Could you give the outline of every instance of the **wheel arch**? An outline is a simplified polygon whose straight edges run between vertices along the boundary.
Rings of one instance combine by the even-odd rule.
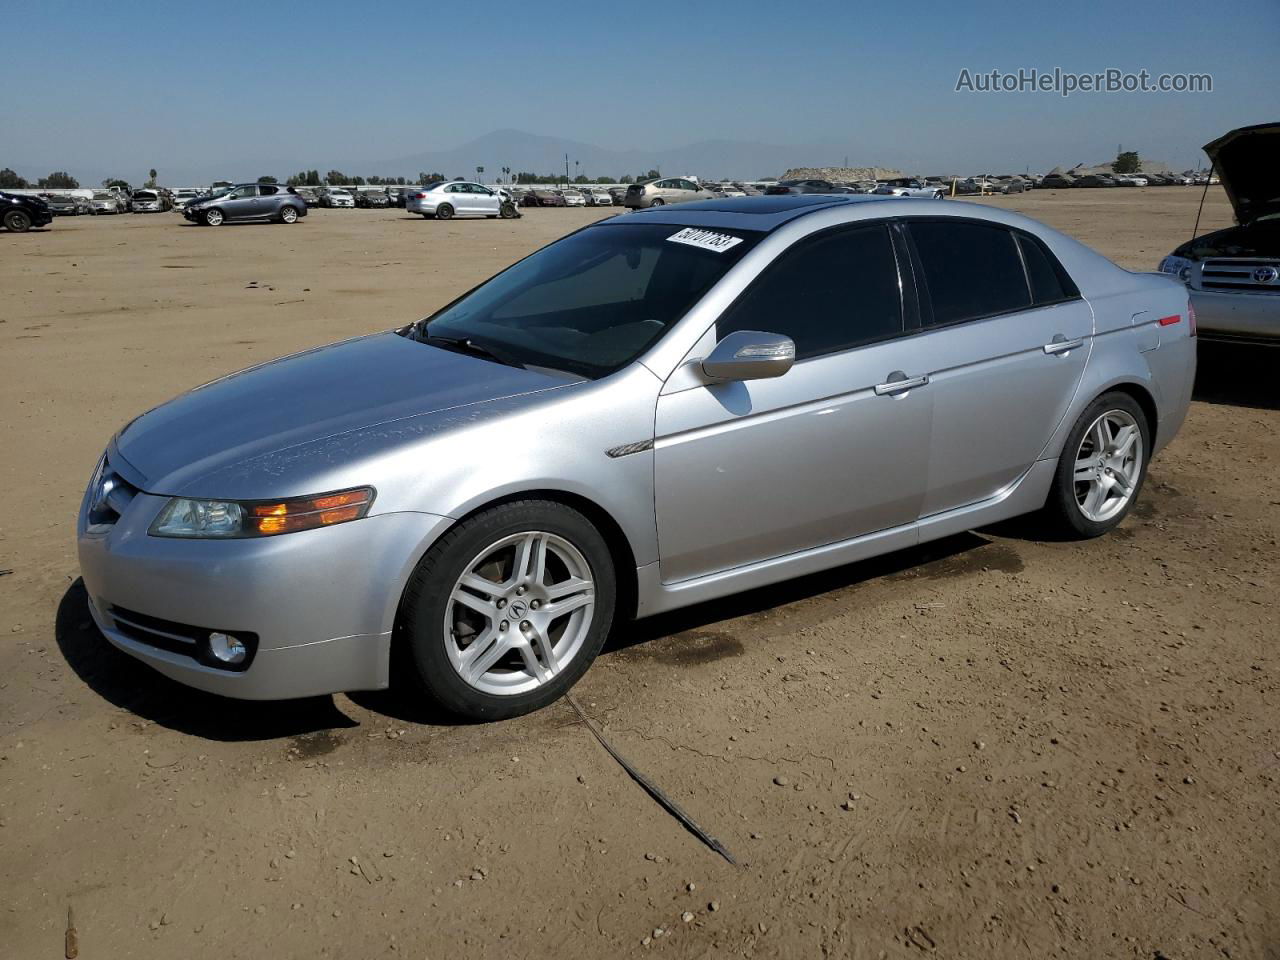
[[[413,573],[438,541],[459,525],[479,514],[502,505],[525,500],[543,500],[561,504],[582,513],[596,528],[604,538],[614,564],[618,593],[615,606],[615,620],[619,622],[633,619],[637,608],[638,592],[637,566],[633,547],[622,527],[609,511],[590,498],[580,494],[553,488],[531,488],[526,490],[514,491],[490,499],[451,519],[450,523],[438,529],[428,542],[422,546],[399,584],[392,626],[392,664],[403,654],[403,608],[404,596]]]
[[[1059,457],[1070,433],[1084,410],[1101,396],[1113,392],[1123,393],[1133,398],[1147,418],[1150,438],[1154,447],[1159,422],[1159,405],[1153,392],[1151,382],[1134,375],[1121,375],[1110,379],[1081,385],[1074,400],[1042,454],[1040,458]]]

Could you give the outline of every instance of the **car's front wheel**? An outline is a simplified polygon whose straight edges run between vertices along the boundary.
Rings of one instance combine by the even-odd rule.
[[[1053,487],[1046,504],[1047,516],[1062,533],[1081,538],[1092,538],[1108,532],[1118,526],[1132,508],[1144,482],[1151,443],[1147,418],[1140,405],[1128,393],[1112,392],[1100,396],[1083,412],[1070,433],[1059,460]]]
[[[3,221],[5,228],[11,232],[17,233],[26,232],[32,227],[32,219],[25,211],[18,209],[7,211],[4,216]]]
[[[514,204],[508,201],[503,203],[500,208],[500,216],[505,219],[515,218],[518,214],[518,212]]]
[[[616,590],[614,565],[604,538],[585,516],[564,504],[543,500],[526,500],[505,504],[480,513],[455,527],[430,549],[411,577],[402,599],[401,620],[416,679],[427,695],[449,711],[478,721],[515,717],[550,704],[578,681],[601,649],[613,620]]]
[[[217,208],[213,208],[204,212],[203,217],[204,223],[209,226],[218,226],[223,224],[225,218],[223,212]]]

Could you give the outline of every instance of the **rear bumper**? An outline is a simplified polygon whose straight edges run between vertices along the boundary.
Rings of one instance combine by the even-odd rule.
[[[1280,345],[1280,292],[1261,294],[1226,292],[1212,292],[1190,289],[1190,298],[1196,312],[1198,332],[1201,337],[1212,340],[1267,343]]]
[[[419,199],[417,198],[411,198],[406,201],[405,208],[407,212],[422,214],[434,214],[438,201],[432,198]]]

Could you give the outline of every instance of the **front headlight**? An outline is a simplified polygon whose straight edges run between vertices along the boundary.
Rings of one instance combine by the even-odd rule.
[[[1185,282],[1189,280],[1194,261],[1183,257],[1171,255],[1164,258],[1159,265],[1159,272],[1175,275]]]
[[[362,518],[366,515],[373,501],[375,491],[368,486],[307,497],[270,501],[227,501],[172,498],[148,529],[150,536],[201,539],[226,539],[270,536],[332,525]]]

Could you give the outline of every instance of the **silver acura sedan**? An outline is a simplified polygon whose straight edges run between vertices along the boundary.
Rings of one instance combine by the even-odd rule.
[[[513,716],[551,703],[583,675],[615,624],[884,553],[1036,510],[1075,537],[1099,536],[1119,524],[1138,498],[1150,459],[1177,433],[1187,411],[1195,367],[1194,321],[1184,288],[1171,278],[1126,272],[1068,237],[1017,214],[963,203],[882,197],[801,195],[704,201],[597,222],[543,248],[421,321],[264,364],[200,387],[135,419],[114,436],[92,476],[78,519],[79,558],[94,618],[110,642],[180,682],[237,698],[284,698],[381,687],[403,678],[456,714],[485,719]]]

